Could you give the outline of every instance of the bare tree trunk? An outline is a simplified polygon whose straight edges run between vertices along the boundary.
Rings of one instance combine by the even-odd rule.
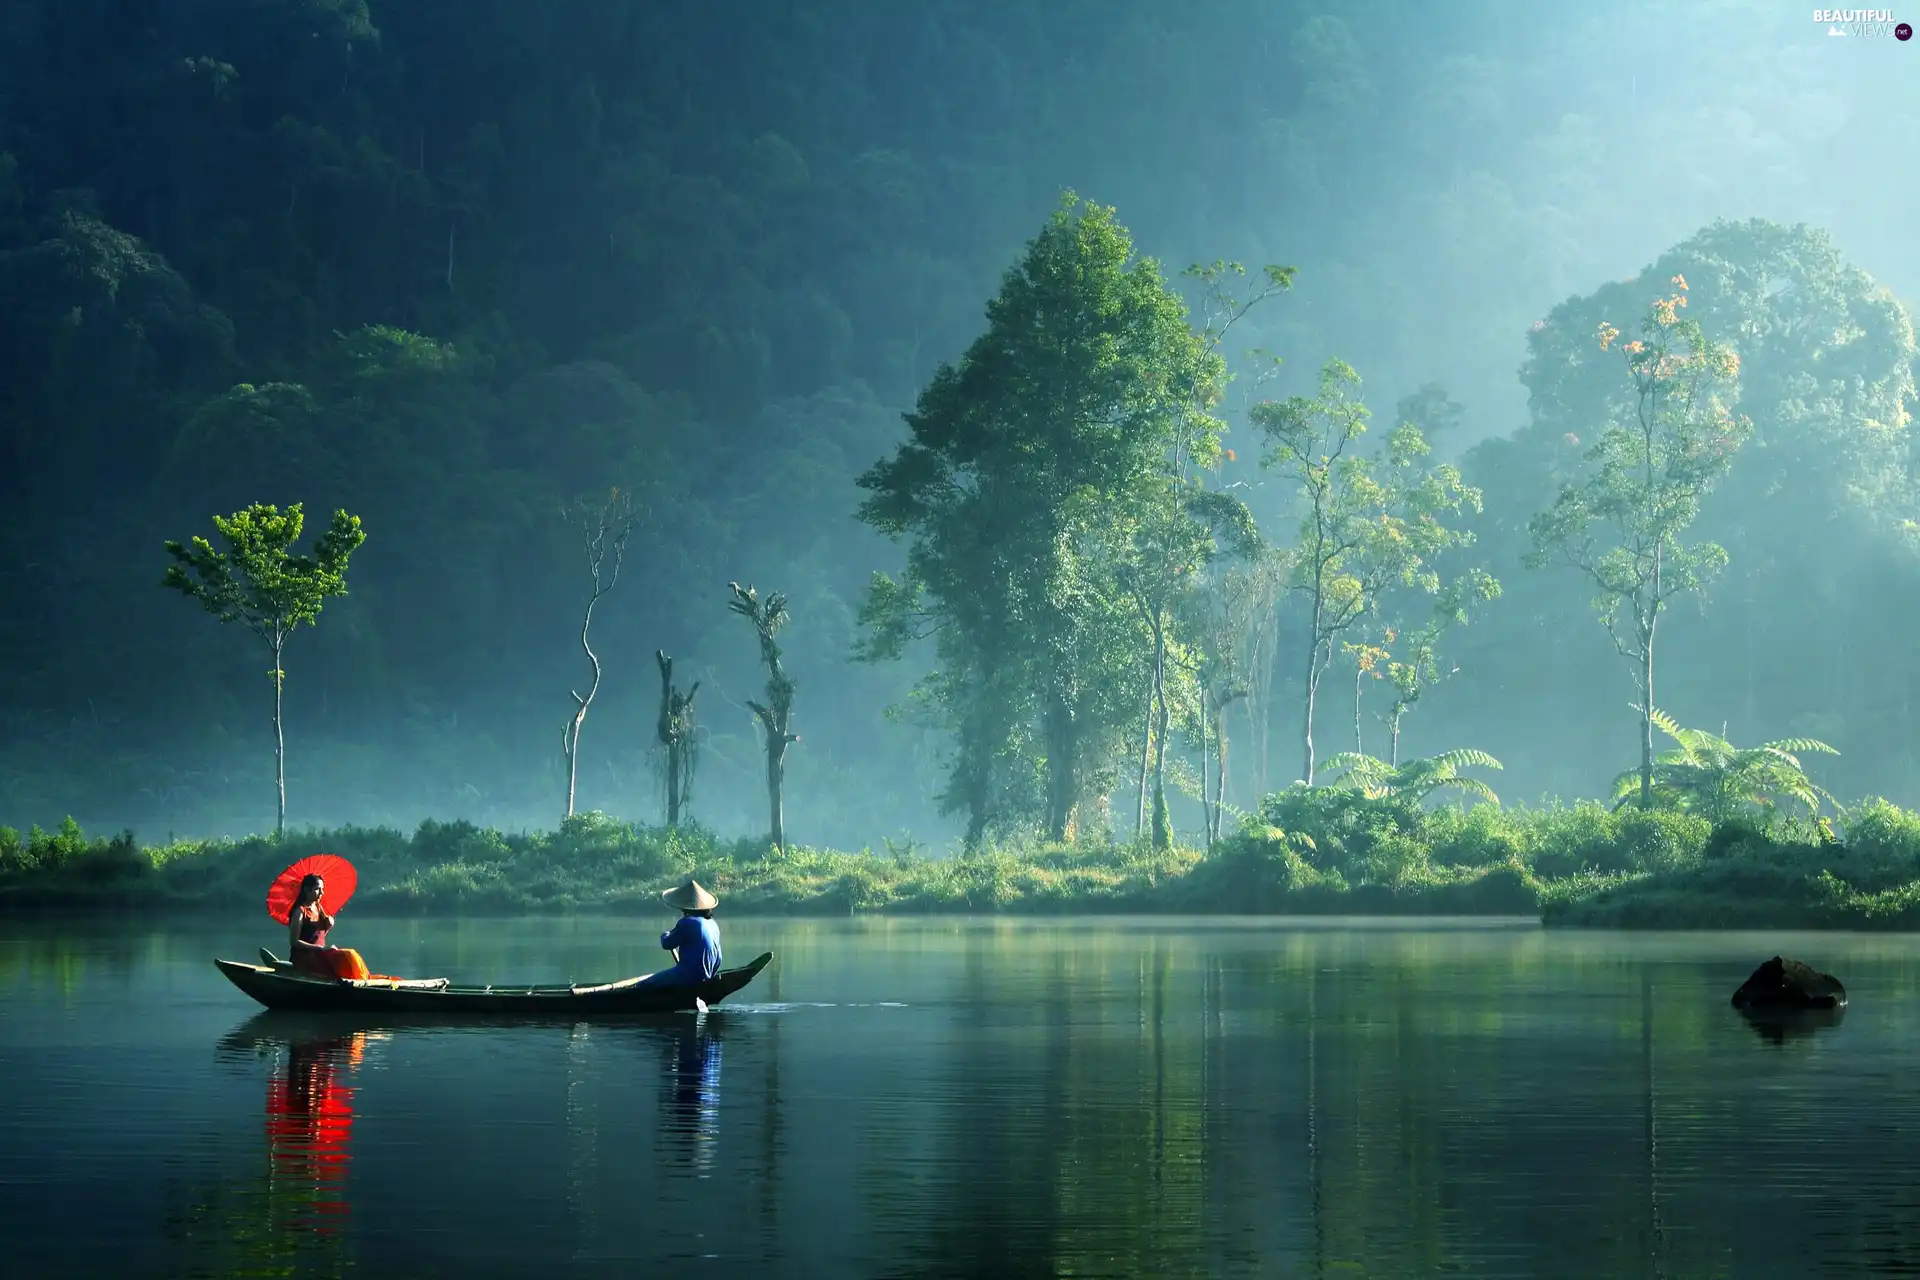
[[[576,704],[576,708],[563,731],[563,750],[568,772],[565,818],[575,816],[577,779],[578,747],[581,729],[602,678],[602,668],[588,640],[594,604],[602,592],[596,591],[584,610],[580,644],[592,667],[592,681],[585,696],[574,690],[569,691]]]
[[[579,737],[591,696],[583,699],[577,691],[569,691],[576,702],[576,709],[563,730],[563,754],[567,768],[567,791],[564,818],[572,818],[575,814],[577,787],[577,758]]]
[[[579,502],[575,512],[582,523],[582,542],[593,587],[584,608],[579,642],[592,668],[592,680],[586,695],[570,689],[576,707],[563,731],[563,754],[567,769],[567,794],[564,818],[573,818],[576,806],[578,749],[582,725],[602,679],[602,667],[589,642],[591,621],[596,603],[617,583],[624,556],[624,548],[636,519],[632,497],[616,488],[610,490],[606,502],[595,509]],[[576,516],[563,508],[562,517],[570,521]]]
[[[991,814],[992,776],[992,753],[990,747],[989,717],[983,708],[977,705],[970,709],[964,724],[964,735],[960,744],[960,757],[956,769],[957,784],[963,788],[967,817],[963,848],[968,853],[977,853],[983,843]]]
[[[1137,840],[1144,834],[1148,808],[1148,791],[1154,710],[1154,699],[1150,689],[1143,717],[1141,742],[1139,756],[1138,801],[1134,836]]]
[[[1253,793],[1256,798],[1265,795],[1270,769],[1270,717],[1268,703],[1264,700],[1257,702],[1250,698],[1245,709],[1251,743],[1254,747],[1254,759],[1252,763],[1252,779]]]
[[[285,759],[283,719],[283,696],[284,674],[282,664],[285,636],[277,632],[272,640],[275,692],[273,723],[275,734],[275,755],[277,802],[276,839],[284,839],[286,811]]]
[[[1301,779],[1308,787],[1313,785],[1315,769],[1315,748],[1313,738],[1313,724],[1318,685],[1321,674],[1320,638],[1316,612],[1316,622],[1310,636],[1305,673],[1305,687],[1301,735],[1303,754],[1303,767]]]
[[[785,594],[773,593],[763,602],[752,585],[743,589],[738,583],[728,583],[734,597],[728,608],[748,618],[754,625],[768,671],[767,701],[764,705],[750,700],[746,703],[761,723],[765,736],[770,817],[770,838],[774,849],[785,852],[783,809],[784,758],[789,746],[801,739],[789,730],[795,686],[785,674],[776,637],[788,618]]]
[[[667,819],[669,828],[677,828],[680,822],[681,804],[680,782],[682,765],[680,744],[676,741],[668,747],[667,804]]]
[[[1253,767],[1253,792],[1256,797],[1265,795],[1271,774],[1271,690],[1274,671],[1278,661],[1278,623],[1276,609],[1269,607],[1262,611],[1249,660],[1249,689],[1246,708],[1250,738],[1255,748]]]
[[[576,703],[576,709],[569,721],[563,737],[563,746],[568,772],[565,818],[575,816],[577,780],[578,746],[582,726],[601,680],[602,672],[601,666],[588,641],[593,605],[590,601],[585,611],[581,636],[581,645],[592,667],[593,678],[586,695],[569,690]]]
[[[1643,699],[1641,728],[1640,807],[1644,810],[1651,809],[1654,747],[1653,741],[1654,681],[1654,634],[1657,618],[1648,622],[1641,630],[1642,684]]]
[[[656,650],[656,662],[661,678],[661,699],[656,728],[656,738],[666,752],[665,779],[667,823],[670,828],[678,826],[679,809],[678,764],[675,735],[672,723],[673,692],[671,675],[672,659],[661,650]]]
[[[1065,839],[1067,826],[1077,800],[1076,756],[1078,744],[1074,710],[1063,692],[1056,690],[1051,693],[1047,715],[1047,791],[1046,840],[1059,843]]]
[[[661,703],[656,728],[656,738],[665,751],[665,784],[668,827],[677,827],[690,797],[694,745],[692,714],[700,682],[695,682],[684,694],[674,688],[672,680],[673,659],[662,651],[656,651],[656,661],[661,674]]]
[[[1222,836],[1224,804],[1229,774],[1229,745],[1225,728],[1227,721],[1226,708],[1234,702],[1248,696],[1244,691],[1230,691],[1223,695],[1218,706],[1212,712],[1215,721],[1214,740],[1216,759],[1212,839],[1217,842]]]
[[[989,807],[991,781],[988,764],[984,761],[973,761],[968,764],[965,779],[967,806],[967,822],[963,839],[963,847],[967,853],[977,853],[982,847],[990,816]]]
[[[767,782],[770,811],[770,829],[772,845],[781,850],[785,851],[783,806],[784,759],[787,743],[785,734],[769,738],[767,757]]]
[[[1155,706],[1155,730],[1154,785],[1151,840],[1153,849],[1163,850],[1171,846],[1171,830],[1165,792],[1165,757],[1169,723],[1169,712],[1166,694],[1165,665],[1165,631],[1164,620],[1157,608],[1152,617],[1155,648],[1153,671],[1153,690]]]
[[[1200,755],[1201,766],[1200,797],[1202,807],[1204,848],[1210,853],[1213,845],[1214,829],[1214,811],[1211,796],[1211,735],[1213,731],[1213,714],[1207,690],[1202,688],[1200,726],[1201,732]]]
[[[1363,683],[1365,671],[1358,656],[1356,654],[1353,705],[1353,720],[1355,748],[1355,753],[1364,755],[1362,716]]]

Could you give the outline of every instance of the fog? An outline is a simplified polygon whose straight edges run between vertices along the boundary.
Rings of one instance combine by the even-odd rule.
[[[1664,618],[1657,703],[1679,720],[1746,742],[1814,736],[1839,749],[1813,769],[1837,797],[1920,802],[1907,638],[1920,620],[1920,553],[1901,533],[1920,508],[1910,473],[1913,335],[1901,304],[1920,298],[1909,185],[1920,172],[1920,47],[1786,3],[1621,4],[1560,15],[1558,6],[940,0],[531,5],[337,0],[149,0],[29,0],[0,24],[0,823],[135,828],[143,838],[267,831],[274,821],[271,658],[261,644],[161,586],[165,540],[212,534],[210,517],[257,502],[304,503],[312,534],[341,506],[365,522],[344,595],[290,639],[285,658],[288,823],[555,825],[567,799],[561,737],[592,674],[578,644],[589,566],[561,504],[621,486],[642,512],[590,632],[605,675],[581,731],[577,807],[653,823],[663,816],[656,649],[700,687],[692,817],[729,836],[766,830],[756,716],[766,677],[752,626],[727,608],[730,580],[788,596],[783,661],[796,686],[785,803],[790,839],[845,848],[952,841],[961,821],[938,810],[952,734],[897,713],[932,659],[855,663],[863,591],[906,552],[855,518],[859,476],[907,438],[901,414],[986,329],[986,304],[1068,190],[1108,206],[1167,274],[1215,259],[1296,267],[1295,286],[1232,329],[1226,468],[1271,540],[1287,541],[1295,497],[1267,470],[1247,410],[1256,398],[1308,393],[1327,358],[1351,362],[1382,430],[1403,398],[1437,383],[1464,411],[1433,443],[1485,496],[1470,560],[1505,588],[1446,642],[1451,674],[1408,717],[1402,756],[1473,746],[1498,757],[1503,802],[1602,796],[1639,755],[1635,684],[1570,571],[1522,567],[1528,517],[1553,502],[1551,447],[1579,425],[1521,372],[1564,325],[1631,321],[1691,258],[1667,256],[1721,220],[1809,226],[1870,280],[1836,292],[1845,323],[1805,349],[1852,381],[1824,392],[1694,279],[1695,316],[1745,356],[1740,405],[1759,430],[1704,510],[1698,532],[1728,548],[1726,575]],[[1233,711],[1229,799],[1241,806],[1297,777],[1298,611],[1281,606],[1267,697]],[[1337,658],[1320,695],[1322,751],[1352,749],[1352,666]],[[1797,298],[1844,274],[1818,262],[1778,287]],[[1280,377],[1254,389],[1252,351],[1282,356]],[[1385,747],[1371,692],[1362,746]],[[1118,826],[1135,808],[1124,778],[1111,798]],[[1174,825],[1196,830],[1199,808],[1180,798]]]

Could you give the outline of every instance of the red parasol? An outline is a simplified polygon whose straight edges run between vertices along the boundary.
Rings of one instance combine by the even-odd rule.
[[[308,874],[317,874],[326,881],[322,904],[329,912],[339,911],[351,897],[357,886],[357,874],[352,864],[342,856],[322,853],[303,858],[290,866],[275,879],[267,894],[267,909],[271,917],[280,923],[285,924],[296,899],[301,882]]]

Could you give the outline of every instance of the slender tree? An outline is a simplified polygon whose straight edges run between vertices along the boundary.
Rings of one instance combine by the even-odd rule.
[[[776,636],[788,620],[787,597],[775,592],[762,600],[753,586],[742,587],[736,582],[730,582],[730,609],[748,619],[754,627],[768,674],[765,703],[748,700],[747,705],[761,723],[766,755],[766,779],[770,812],[770,841],[777,850],[785,851],[783,812],[784,763],[788,747],[801,739],[789,729],[795,686],[784,670]]]
[[[591,586],[583,610],[580,645],[590,665],[592,678],[585,695],[570,689],[576,707],[563,730],[563,756],[567,770],[566,818],[575,816],[579,740],[582,726],[602,680],[602,666],[589,641],[595,606],[618,582],[626,544],[639,515],[630,494],[616,487],[601,502],[581,498],[561,513],[564,520],[579,527]]]
[[[163,546],[176,563],[169,566],[161,584],[196,600],[223,623],[238,622],[266,643],[272,656],[274,750],[277,801],[276,838],[284,836],[286,811],[285,748],[283,718],[284,648],[293,630],[302,623],[314,626],[326,599],[347,594],[346,575],[349,557],[366,540],[358,518],[338,509],[311,556],[293,553],[305,524],[301,504],[294,503],[283,512],[273,505],[256,504],[226,517],[212,518],[225,547],[217,550],[207,539],[195,535],[187,545],[168,540]]]
[[[1480,507],[1480,491],[1463,484],[1453,465],[1423,466],[1428,447],[1419,426],[1404,421],[1388,436],[1383,454],[1367,457],[1357,448],[1370,415],[1359,395],[1359,377],[1344,361],[1332,360],[1321,371],[1318,395],[1256,405],[1252,416],[1269,438],[1269,452],[1262,462],[1299,486],[1299,529],[1293,545],[1285,549],[1287,589],[1303,601],[1306,625],[1301,649],[1303,782],[1312,785],[1315,767],[1313,720],[1319,687],[1342,637],[1376,612],[1382,593],[1391,587],[1437,592],[1440,585],[1433,558],[1471,542],[1471,533],[1445,526],[1440,519]]]
[[[1224,548],[1247,559],[1257,554],[1261,542],[1251,514],[1239,498],[1224,492],[1203,490],[1193,483],[1173,480],[1157,495],[1151,495],[1133,512],[1129,543],[1119,557],[1118,575],[1134,603],[1149,635],[1149,715],[1141,758],[1141,807],[1143,819],[1149,803],[1149,776],[1153,848],[1170,848],[1172,835],[1166,800],[1166,750],[1171,718],[1169,695],[1169,658],[1180,616],[1175,604],[1180,596],[1196,590],[1197,576]]]
[[[1401,732],[1405,715],[1415,708],[1427,690],[1458,674],[1459,666],[1449,661],[1444,664],[1438,647],[1450,628],[1469,624],[1474,606],[1500,598],[1502,585],[1483,569],[1474,568],[1446,583],[1435,597],[1430,614],[1422,624],[1409,630],[1389,630],[1386,634],[1387,647],[1382,650],[1386,677],[1395,692],[1388,713],[1382,718],[1390,734],[1389,764],[1398,767]]]
[[[1727,407],[1737,389],[1739,359],[1729,346],[1706,339],[1699,323],[1684,317],[1688,291],[1684,276],[1675,275],[1672,293],[1655,301],[1642,320],[1640,336],[1616,347],[1626,373],[1625,396],[1594,410],[1607,423],[1585,456],[1584,475],[1562,486],[1554,506],[1530,520],[1530,567],[1558,564],[1578,570],[1596,589],[1593,606],[1618,652],[1633,664],[1641,728],[1640,806],[1649,808],[1654,802],[1655,644],[1660,616],[1675,598],[1704,590],[1727,563],[1726,551],[1713,542],[1686,543],[1681,538],[1751,432],[1750,423]],[[1621,331],[1603,322],[1596,337],[1601,351],[1615,350]]]
[[[668,827],[678,827],[684,807],[689,804],[696,761],[695,700],[701,683],[696,681],[683,692],[673,685],[673,659],[663,651],[656,651],[656,661],[661,675],[661,697],[655,737],[663,751]]]

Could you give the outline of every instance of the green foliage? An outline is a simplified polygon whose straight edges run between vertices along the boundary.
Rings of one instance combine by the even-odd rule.
[[[107,888],[122,889],[153,871],[155,861],[138,847],[131,831],[109,839],[88,839],[70,815],[55,832],[48,833],[34,825],[24,836],[12,828],[0,827],[0,887],[27,887],[29,900],[49,891],[71,890],[85,897]]]
[[[164,547],[176,563],[169,565],[162,584],[194,600],[223,623],[237,622],[272,646],[277,666],[271,673],[277,684],[285,677],[277,664],[284,639],[302,623],[314,625],[326,599],[347,594],[345,573],[351,553],[366,540],[358,518],[338,509],[312,554],[297,554],[291,549],[300,539],[304,521],[301,504],[294,503],[283,512],[273,505],[257,503],[228,517],[215,516],[213,522],[225,546],[217,550],[206,538],[195,535],[188,546],[169,540]]]
[[[968,843],[977,845],[990,830],[1032,824],[1060,839],[1079,804],[1114,764],[1128,723],[1144,700],[1142,619],[1121,580],[1124,565],[1138,592],[1147,593],[1205,553],[1214,524],[1245,528],[1228,504],[1189,493],[1180,480],[1181,459],[1212,459],[1222,424],[1207,412],[1218,397],[1223,363],[1189,327],[1184,306],[1151,259],[1137,259],[1113,211],[1068,195],[988,306],[988,328],[956,366],[941,365],[907,419],[911,439],[861,477],[860,519],[893,539],[911,539],[903,578],[876,577],[862,612],[869,657],[891,657],[914,638],[934,638],[937,667],[919,687],[921,703],[954,738],[943,810],[967,815]]]
[[[648,827],[592,811],[569,818],[558,831],[510,835],[464,822],[423,822],[414,833],[358,828],[298,833],[293,845],[344,853],[362,872],[352,912],[407,914],[457,910],[538,913],[651,910],[659,889],[691,873],[720,892],[729,913],[1160,911],[1323,914],[1526,914],[1540,910],[1548,923],[1638,927],[1920,927],[1920,818],[1877,799],[1855,808],[1841,836],[1816,823],[1712,823],[1696,812],[1607,808],[1591,801],[1539,810],[1420,806],[1401,794],[1370,796],[1357,787],[1295,787],[1271,796],[1210,854],[1138,840],[1122,843],[989,842],[956,858],[890,842],[884,853],[769,848],[755,839],[724,843],[697,826]],[[70,818],[57,833],[0,831],[0,908],[166,902],[250,914],[289,855],[288,842],[265,837],[138,848],[131,833],[90,841]]]
[[[273,659],[275,754],[278,807],[276,832],[284,832],[286,803],[282,701],[284,687],[283,650],[288,637],[301,624],[314,625],[326,599],[347,594],[345,575],[350,555],[366,540],[358,518],[338,509],[312,554],[296,554],[292,549],[301,536],[304,520],[301,504],[295,503],[283,513],[273,505],[257,503],[228,517],[214,516],[214,525],[226,546],[218,550],[204,537],[195,536],[188,547],[170,540],[163,545],[175,563],[169,566],[161,584],[194,600],[224,623],[237,622],[266,643]]]
[[[1597,589],[1594,606],[1611,637],[1632,656],[1644,647],[1660,612],[1677,596],[1702,590],[1727,562],[1724,550],[1713,543],[1685,544],[1680,537],[1697,518],[1703,498],[1732,466],[1734,456],[1751,432],[1751,423],[1726,407],[1736,391],[1739,359],[1730,346],[1707,339],[1698,321],[1680,316],[1688,300],[1684,278],[1674,277],[1675,294],[1655,301],[1641,324],[1641,337],[1620,344],[1629,395],[1592,406],[1600,437],[1585,454],[1586,471],[1580,482],[1565,484],[1554,506],[1529,525],[1536,545],[1530,564],[1564,563],[1588,576]],[[1597,339],[1602,352],[1609,350],[1621,334],[1603,323]]]
[[[1677,744],[1654,758],[1653,805],[1697,812],[1719,824],[1757,812],[1770,820],[1780,800],[1802,806],[1809,817],[1817,817],[1823,803],[1840,808],[1831,795],[1808,779],[1796,753],[1814,752],[1838,755],[1833,747],[1812,738],[1787,738],[1743,750],[1704,730],[1681,728],[1670,716],[1654,707],[1649,715],[1652,723]],[[1614,781],[1613,796],[1617,804],[1639,795],[1642,777],[1638,769],[1621,773]]]
[[[1426,621],[1410,630],[1385,630],[1379,646],[1373,646],[1374,663],[1384,662],[1385,676],[1395,694],[1385,719],[1393,745],[1391,763],[1397,762],[1399,739],[1404,717],[1418,705],[1425,693],[1457,672],[1458,667],[1441,668],[1440,644],[1450,628],[1467,625],[1476,606],[1499,599],[1503,590],[1499,581],[1483,569],[1472,568],[1443,583],[1434,597]]]
[[[1459,772],[1468,765],[1501,770],[1500,762],[1481,750],[1462,748],[1395,765],[1361,753],[1340,753],[1326,759],[1326,769],[1336,775],[1329,785],[1356,788],[1371,799],[1402,795],[1418,804],[1438,790],[1452,789],[1497,806],[1498,798],[1485,782]]]
[[[1706,495],[1731,468],[1736,454],[1752,433],[1752,423],[1727,407],[1737,391],[1740,359],[1731,346],[1708,338],[1699,321],[1681,315],[1688,303],[1688,282],[1678,273],[1669,281],[1675,292],[1655,300],[1641,323],[1639,337],[1619,344],[1627,395],[1606,397],[1588,407],[1600,436],[1586,453],[1582,478],[1564,483],[1552,507],[1529,521],[1531,567],[1556,563],[1578,570],[1595,589],[1592,605],[1617,650],[1632,662],[1643,702],[1639,804],[1653,805],[1652,712],[1656,632],[1661,615],[1675,598],[1703,591],[1727,564],[1726,550],[1712,542],[1686,543],[1681,538],[1697,518]],[[1603,354],[1621,337],[1618,329],[1603,321],[1596,334]]]
[[[1364,454],[1359,446],[1371,415],[1360,397],[1360,378],[1346,362],[1332,359],[1321,370],[1317,396],[1258,403],[1250,415],[1269,442],[1262,464],[1296,487],[1299,530],[1294,543],[1281,551],[1287,590],[1297,597],[1305,614],[1302,725],[1302,781],[1313,782],[1316,764],[1312,729],[1316,695],[1338,640],[1378,612],[1384,594],[1393,589],[1437,596],[1443,584],[1435,562],[1446,553],[1472,545],[1472,532],[1446,525],[1446,518],[1481,510],[1481,492],[1464,484],[1456,466],[1425,466],[1429,447],[1418,424],[1403,421],[1389,434],[1379,455]]]

